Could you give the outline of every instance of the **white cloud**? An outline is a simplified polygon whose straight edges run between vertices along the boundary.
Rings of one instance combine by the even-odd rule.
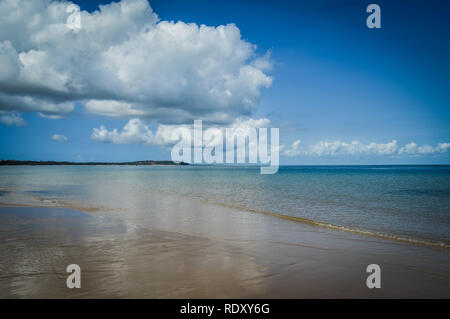
[[[6,112],[0,111],[0,123],[10,126],[24,126],[27,124],[26,122],[19,114],[10,112]]]
[[[101,6],[99,11],[91,13],[81,11],[81,29],[75,31],[68,28],[65,23],[69,15],[65,10],[71,2],[43,0],[2,0],[0,4],[0,55],[0,110],[37,111],[45,115],[56,116],[71,112],[75,102],[81,101],[89,111],[106,116],[129,118],[153,118],[164,124],[178,124],[189,123],[198,118],[215,123],[232,123],[235,118],[252,114],[259,100],[261,87],[270,87],[273,79],[265,73],[271,69],[270,55],[256,56],[256,46],[241,38],[240,29],[233,24],[214,27],[181,22],[161,21],[146,0],[126,0]]]
[[[383,144],[384,143],[376,143],[372,142],[368,144],[364,144],[358,141],[354,141],[350,143],[343,142],[339,141],[330,142],[322,141],[313,146],[309,153],[313,155],[321,156],[328,155],[391,155],[396,153],[399,148],[396,140],[392,140],[391,142]]]
[[[105,143],[122,144],[143,144],[165,146],[174,144],[179,140],[172,137],[172,132],[177,129],[188,131],[193,137],[193,125],[159,125],[154,133],[140,118],[135,118],[128,121],[121,131],[116,128],[108,130],[103,125],[98,128],[94,128],[90,138],[96,141]],[[250,128],[270,127],[270,120],[265,118],[257,119],[249,119],[238,118],[229,127],[239,131],[245,135],[249,135]],[[204,145],[213,146],[221,143],[216,133],[213,140],[204,141]],[[225,137],[225,127],[210,126],[209,129],[219,130],[221,135]],[[205,126],[203,130],[209,128]]]
[[[450,146],[450,143],[438,143],[438,145],[434,147],[429,145],[418,146],[416,143],[412,142],[403,147],[399,150],[399,154],[418,155],[423,155],[434,154],[445,153],[449,150]]]
[[[289,148],[285,148],[287,147],[285,145],[281,145],[280,147],[282,155],[290,157],[293,157],[301,154],[301,150],[299,148],[301,141],[302,140],[297,140],[293,142]]]
[[[52,137],[52,140],[59,142],[67,142],[68,140],[68,138],[66,136],[58,134],[54,134]]]
[[[290,146],[280,145],[279,150],[283,156],[292,157],[301,155],[306,156],[360,156],[377,155],[381,156],[420,155],[443,154],[450,150],[450,143],[439,143],[434,147],[427,145],[418,146],[414,143],[410,143],[400,148],[396,140],[386,143],[377,143],[373,142],[366,144],[358,141],[354,141],[349,143],[338,141],[329,142],[325,141],[321,141],[310,147],[301,149],[301,140],[296,140]],[[98,128],[94,128],[90,138],[96,141],[105,143],[122,144],[140,144],[164,146],[169,146],[178,142],[178,139],[172,138],[172,132],[177,129],[187,132],[193,137],[193,125],[158,125],[155,132],[142,120],[137,117],[128,121],[121,131],[116,128],[109,130],[103,125]],[[252,119],[238,118],[228,126],[240,134],[249,137],[251,128],[268,128],[272,125],[268,118]],[[225,127],[214,125],[203,125],[203,131],[209,130],[208,139],[204,136],[203,145],[213,147],[222,144],[225,136]],[[252,147],[256,147],[250,140],[247,146]],[[258,142],[262,142],[262,137],[260,136]]]
[[[56,103],[41,99],[28,96],[9,95],[1,92],[1,87],[2,83],[0,81],[0,110],[9,111],[15,111],[26,112],[35,111],[41,113],[42,115],[53,116],[51,115],[60,116],[66,114],[70,112],[74,109],[74,104],[71,102],[62,102]]]
[[[120,132],[117,128],[109,131],[102,125],[100,128],[94,128],[91,137],[94,140],[105,143],[122,144],[132,144],[136,143],[141,144],[158,145],[162,146],[176,143],[178,141],[171,138],[172,131],[176,128],[182,128],[191,129],[186,125],[182,126],[168,125],[159,125],[155,133],[141,120],[136,118],[128,121],[128,122]]]
[[[373,142],[366,144],[358,141],[354,141],[349,143],[338,141],[329,142],[327,141],[321,141],[310,147],[302,150],[299,148],[300,144],[300,140],[296,140],[288,149],[283,145],[281,146],[283,155],[288,156],[296,156],[300,155],[313,156],[341,156],[348,155],[353,156],[376,155],[394,156],[403,155],[425,155],[442,154],[448,152],[450,148],[450,143],[440,143],[436,146],[425,145],[419,146],[416,143],[412,142],[402,147],[399,146],[396,140],[386,143],[377,143]]]
[[[265,118],[256,119],[248,118],[249,119],[243,118],[238,118],[232,123],[231,128],[240,129],[258,128],[269,127],[271,124],[269,119]]]
[[[55,120],[61,119],[62,117],[61,115],[53,114],[48,114],[40,112],[38,112],[39,116],[43,118]]]

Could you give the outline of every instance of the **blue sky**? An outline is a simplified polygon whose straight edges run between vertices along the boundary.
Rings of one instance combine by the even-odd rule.
[[[241,111],[246,116],[269,119],[272,126],[280,128],[280,143],[292,151],[294,142],[300,140],[298,152],[282,153],[281,164],[363,164],[450,163],[449,149],[441,145],[450,142],[449,118],[450,112],[449,101],[450,49],[449,45],[450,21],[447,17],[450,7],[446,1],[214,1],[153,0],[150,5],[161,21],[169,21],[202,24],[215,27],[233,22],[239,30],[243,40],[256,45],[255,56],[263,57],[269,50],[272,69],[263,72],[272,79],[271,85],[258,87],[260,93],[251,112]],[[74,109],[55,119],[40,116],[36,111],[17,111],[27,124],[22,126],[0,124],[0,158],[11,159],[88,161],[120,161],[170,158],[170,146],[130,142],[119,144],[92,138],[93,129],[103,125],[110,132],[116,127],[120,132],[131,117],[113,117],[85,108],[85,99],[74,102]],[[372,2],[381,6],[381,29],[368,29],[365,23],[368,14],[365,9]],[[81,10],[94,11],[99,3],[108,5],[109,1],[79,1]],[[383,153],[364,150],[383,147],[394,140],[398,146],[396,151]],[[158,123],[165,124],[157,116],[147,120],[149,127],[155,130]],[[335,143],[338,151],[323,150],[323,143]],[[20,43],[9,38],[15,35],[0,35],[0,40],[12,40],[18,52]],[[67,136],[66,143],[52,140],[54,133]],[[352,152],[347,144],[357,140],[356,148],[363,150]],[[313,152],[314,146],[321,144],[321,151]],[[410,142],[410,153],[405,148]]]

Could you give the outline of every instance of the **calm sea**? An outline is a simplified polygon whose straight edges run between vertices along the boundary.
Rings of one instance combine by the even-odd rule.
[[[244,210],[277,214],[321,226],[341,227],[350,230],[372,233],[378,233],[433,242],[450,244],[450,166],[282,166],[276,175],[259,175],[259,168],[241,167],[176,166],[172,167],[151,166],[35,166],[18,167],[0,167],[0,203],[9,198],[28,200],[32,198],[43,200],[68,201],[129,208],[158,194],[169,194],[201,201],[238,208]]]

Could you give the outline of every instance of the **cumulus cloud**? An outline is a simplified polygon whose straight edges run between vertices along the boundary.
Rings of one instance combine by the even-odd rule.
[[[10,126],[24,126],[26,125],[26,121],[18,114],[13,112],[8,112],[0,111],[0,123]]]
[[[230,24],[215,27],[182,22],[161,21],[146,0],[126,0],[101,6],[99,10],[92,13],[81,11],[81,29],[73,30],[67,27],[66,22],[69,15],[65,10],[71,2],[44,0],[2,0],[0,4],[0,55],[0,110],[35,111],[54,118],[72,112],[75,102],[81,102],[89,112],[106,116],[124,118],[152,118],[163,124],[176,124],[191,123],[195,118],[214,123],[232,123],[235,118],[252,115],[260,98],[260,89],[272,85],[272,79],[267,73],[271,68],[270,53],[259,57],[256,53],[256,46],[243,39],[237,26]]]
[[[52,140],[59,142],[67,142],[68,140],[68,138],[66,136],[58,134],[54,134],[52,137]]]
[[[155,145],[163,146],[176,143],[178,140],[171,137],[171,132],[177,128],[183,128],[190,129],[190,126],[184,125],[185,126],[165,125],[159,125],[155,133],[141,120],[139,118],[135,118],[128,121],[128,122],[120,132],[116,127],[112,130],[107,130],[103,125],[98,128],[94,128],[91,137],[94,140],[105,143],[122,144],[135,144],[133,143]]]
[[[418,155],[424,155],[433,154],[446,153],[450,148],[450,143],[438,143],[438,145],[434,147],[429,145],[425,145],[419,146],[416,143],[412,142],[399,149],[399,154]]]
[[[308,148],[300,149],[300,140],[296,140],[290,147],[281,146],[283,155],[288,156],[296,156],[300,155],[315,156],[339,156],[348,155],[352,156],[369,155],[384,155],[388,156],[407,155],[425,155],[442,154],[448,152],[450,148],[450,143],[438,143],[437,146],[424,145],[420,146],[413,142],[401,147],[396,140],[386,143],[377,143],[373,142],[366,144],[358,141],[354,141],[349,143],[340,141],[335,141],[331,142],[325,141],[321,141]]]
[[[301,154],[301,150],[299,148],[301,141],[302,140],[295,140],[287,149],[285,145],[281,145],[280,148],[282,152],[280,153],[283,155],[289,157],[293,157]]]
[[[90,138],[96,141],[105,143],[122,144],[142,144],[164,146],[172,145],[178,142],[180,137],[172,134],[175,130],[179,130],[181,134],[188,131],[193,137],[193,125],[158,125],[155,132],[139,118],[135,118],[128,121],[121,131],[116,128],[109,130],[103,125],[98,128],[94,128]],[[249,136],[251,128],[270,127],[270,120],[265,118],[257,119],[248,119],[238,118],[229,126],[238,133]],[[211,134],[204,141],[204,146],[212,146],[218,145],[223,142],[217,137],[225,135],[225,128],[216,126],[211,126],[207,128]]]
[[[326,155],[391,155],[396,153],[399,148],[396,140],[392,140],[391,142],[387,143],[376,143],[372,142],[368,144],[365,144],[358,141],[354,141],[350,143],[343,142],[339,141],[330,142],[322,141],[313,146],[309,153],[313,155],[323,156]]]

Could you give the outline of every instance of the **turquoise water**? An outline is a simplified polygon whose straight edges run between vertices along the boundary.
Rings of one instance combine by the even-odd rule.
[[[12,194],[45,199],[76,201],[93,204],[110,205],[131,208],[138,202],[157,193],[174,194],[196,200],[205,201],[254,211],[269,212],[364,231],[377,232],[421,240],[450,244],[450,166],[283,166],[276,175],[260,175],[257,167],[226,167],[184,166],[180,167],[136,166],[30,166],[26,167],[0,167],[0,202]]]

